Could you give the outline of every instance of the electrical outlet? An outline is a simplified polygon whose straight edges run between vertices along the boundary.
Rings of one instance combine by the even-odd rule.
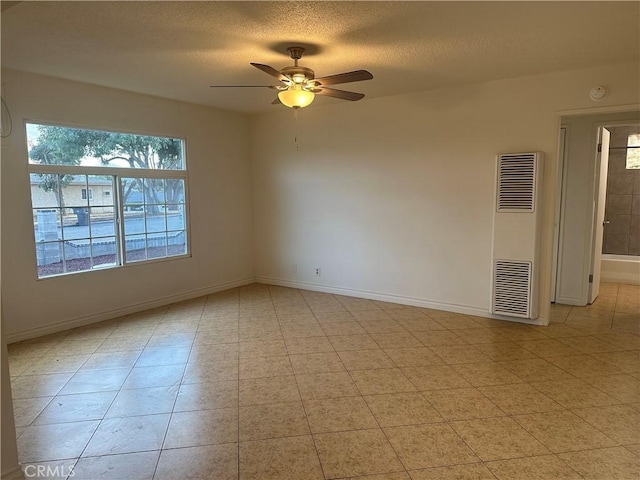
[[[321,269],[320,267],[316,267],[315,271],[315,275],[319,277],[320,275],[321,277]]]

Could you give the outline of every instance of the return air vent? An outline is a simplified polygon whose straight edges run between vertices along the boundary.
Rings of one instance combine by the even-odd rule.
[[[537,153],[521,153],[519,154],[504,154],[499,156],[498,161],[498,185],[497,212],[504,212],[513,211],[516,212],[534,212],[535,208],[536,174]]]
[[[496,314],[527,318],[531,316],[530,308],[532,269],[532,263],[530,262],[503,260],[496,260],[494,267],[493,313]]]

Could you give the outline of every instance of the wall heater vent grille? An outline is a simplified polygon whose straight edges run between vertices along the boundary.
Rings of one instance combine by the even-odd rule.
[[[514,211],[523,212],[534,212],[535,207],[536,153],[523,153],[521,154],[504,154],[499,156],[498,179],[498,194],[497,211],[502,212]]]
[[[530,262],[503,260],[495,260],[494,282],[493,313],[526,318],[530,318],[530,304],[532,272],[532,263]]]

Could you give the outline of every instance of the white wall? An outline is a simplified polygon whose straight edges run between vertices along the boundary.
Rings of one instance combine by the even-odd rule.
[[[591,272],[593,249],[592,243],[594,208],[593,200],[596,189],[596,153],[598,127],[609,122],[637,122],[639,113],[636,108],[636,112],[564,116],[560,121],[567,129],[567,145],[564,163],[563,194],[562,202],[563,206],[560,222],[560,244],[559,248],[556,303],[583,306],[587,304],[589,287],[588,277]]]
[[[590,108],[589,90],[596,85],[608,85],[611,95],[598,105],[638,104],[638,64],[626,64],[609,67],[536,76],[340,104],[323,107],[321,97],[311,107],[299,112],[297,127],[292,112],[282,110],[254,118],[252,125],[256,274],[259,280],[347,293],[375,295],[453,310],[487,314],[489,309],[495,155],[502,152],[542,151],[546,153],[542,190],[544,196],[540,311],[542,319],[548,317],[556,156],[560,111]],[[322,267],[320,278],[313,275],[316,266]],[[293,144],[297,129],[299,151]],[[297,264],[297,273],[293,273],[292,263]]]
[[[2,279],[5,331],[13,340],[42,333],[73,324],[112,317],[117,314],[176,299],[183,295],[203,294],[214,289],[253,280],[252,236],[251,169],[248,143],[249,119],[243,115],[190,104],[14,71],[2,71],[3,93],[13,118],[13,134],[3,141],[2,176]],[[185,138],[187,149],[192,258],[167,261],[37,280],[24,124],[25,120],[56,123],[100,129],[112,129]]]

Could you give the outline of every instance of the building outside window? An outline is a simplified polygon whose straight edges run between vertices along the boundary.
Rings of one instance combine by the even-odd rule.
[[[187,207],[187,173],[184,155],[184,141],[180,139],[101,131],[27,123],[30,180],[37,267],[39,278],[103,268],[121,267],[129,264],[189,255]]]

